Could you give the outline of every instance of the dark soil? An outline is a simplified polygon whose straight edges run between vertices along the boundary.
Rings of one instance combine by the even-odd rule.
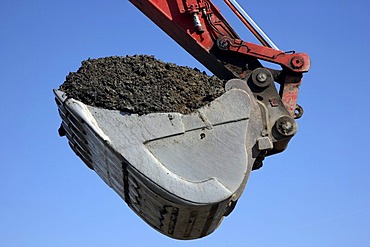
[[[66,81],[60,86],[60,90],[66,92],[68,96],[89,105],[114,110],[118,110],[131,113],[144,114],[159,112],[177,112],[185,114],[189,113],[207,104],[224,93],[224,81],[221,80],[214,76],[209,76],[204,72],[184,66],[178,66],[172,63],[166,63],[151,56],[145,55],[133,55],[135,56],[117,57],[110,57],[84,60],[77,72],[72,72],[66,77]]]

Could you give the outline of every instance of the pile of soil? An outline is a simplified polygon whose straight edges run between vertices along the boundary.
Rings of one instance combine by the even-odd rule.
[[[68,97],[78,100],[88,105],[114,110],[118,110],[131,113],[144,114],[159,112],[176,112],[187,114],[207,104],[224,93],[224,86],[225,82],[214,76],[209,76],[204,72],[184,66],[178,66],[172,63],[166,63],[157,59],[153,56],[143,55],[133,55],[135,56],[115,57],[109,57],[85,60],[77,72],[72,72],[66,77],[66,81],[58,88],[66,93]]]

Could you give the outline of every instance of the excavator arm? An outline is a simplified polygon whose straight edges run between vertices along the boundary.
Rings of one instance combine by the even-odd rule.
[[[226,80],[234,78],[244,78],[247,70],[252,70],[263,66],[257,61],[259,59],[281,65],[285,70],[297,73],[303,73],[308,71],[310,64],[308,54],[300,53],[289,54],[271,47],[251,25],[246,26],[266,45],[259,45],[241,40],[222,15],[217,7],[211,1],[205,0],[175,0],[171,1],[151,0],[129,0],[133,4],[194,57],[218,77]],[[240,13],[230,1],[224,0],[236,14],[242,18]]]
[[[304,111],[297,105],[298,91],[303,73],[307,72],[310,66],[308,54],[280,51],[266,36],[234,0],[223,0],[246,25],[263,45],[259,45],[241,40],[222,15],[217,7],[210,0],[129,0],[186,50],[219,78],[226,80],[225,93],[208,104],[188,114],[173,112],[153,113],[141,115],[99,108],[82,103],[61,90],[54,90],[57,105],[62,122],[59,134],[67,137],[70,146],[86,165],[97,173],[105,183],[113,189],[137,215],[159,232],[173,238],[186,240],[200,238],[210,234],[219,226],[224,217],[231,213],[244,190],[251,171],[260,168],[265,156],[281,152],[287,147],[288,143],[297,131],[295,119],[300,117]],[[281,71],[262,67],[261,60],[281,65]],[[276,90],[275,83],[280,83],[280,92]]]
[[[133,4],[181,46],[219,78],[227,80],[237,78],[245,81],[260,104],[265,126],[264,132],[269,134],[273,146],[266,155],[274,154],[285,150],[290,139],[297,132],[297,126],[294,119],[301,117],[303,113],[302,107],[297,104],[299,88],[303,74],[310,69],[310,60],[308,55],[304,53],[286,52],[279,50],[275,44],[271,41],[235,0],[223,0],[263,45],[259,45],[241,40],[237,34],[222,15],[217,7],[210,0],[129,0]],[[275,63],[281,66],[282,70],[276,70],[263,67],[259,60]],[[280,83],[280,92],[277,92],[274,82]],[[256,168],[262,164],[256,164]]]

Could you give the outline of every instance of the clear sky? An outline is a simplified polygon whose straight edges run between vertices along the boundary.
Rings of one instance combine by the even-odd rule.
[[[354,246],[359,247],[370,246],[370,194],[369,107],[370,78],[366,73],[370,71],[370,16],[370,1],[360,0],[295,1],[291,0],[275,1],[239,0],[280,49],[307,52],[312,60],[312,68],[304,78],[299,100],[306,112],[298,122],[300,130],[284,153],[267,158],[263,168],[252,173],[246,189],[235,210],[214,233],[203,239],[192,241],[177,241],[161,235],[147,225],[127,207],[125,203],[93,172],[88,169],[70,150],[66,138],[59,138],[57,132],[60,122],[52,90],[62,84],[67,73],[78,70],[81,60],[116,55],[151,54],[162,60],[192,67],[204,68],[127,1],[110,0],[102,1],[43,1],[0,0],[0,137],[0,246],[54,246],[112,246],[285,246]],[[225,15],[242,37],[246,32],[238,20],[226,13]]]

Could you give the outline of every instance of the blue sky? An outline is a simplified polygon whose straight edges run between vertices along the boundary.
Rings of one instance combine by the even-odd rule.
[[[115,55],[152,54],[163,61],[205,69],[127,1],[42,1],[1,0],[0,5],[0,119],[0,169],[0,246],[241,246],[370,246],[370,170],[368,93],[370,89],[370,79],[366,74],[370,69],[369,1],[292,1],[239,1],[276,44],[280,49],[307,52],[312,59],[312,68],[304,78],[300,93],[299,103],[305,108],[305,115],[298,121],[299,131],[284,153],[267,158],[263,168],[252,173],[246,189],[235,210],[213,234],[203,239],[185,242],[170,239],[153,230],[131,211],[124,202],[73,154],[64,138],[59,138],[57,132],[60,122],[52,91],[62,84],[67,73],[78,70],[81,60]],[[225,16],[240,34],[249,37],[237,19],[225,12]]]

